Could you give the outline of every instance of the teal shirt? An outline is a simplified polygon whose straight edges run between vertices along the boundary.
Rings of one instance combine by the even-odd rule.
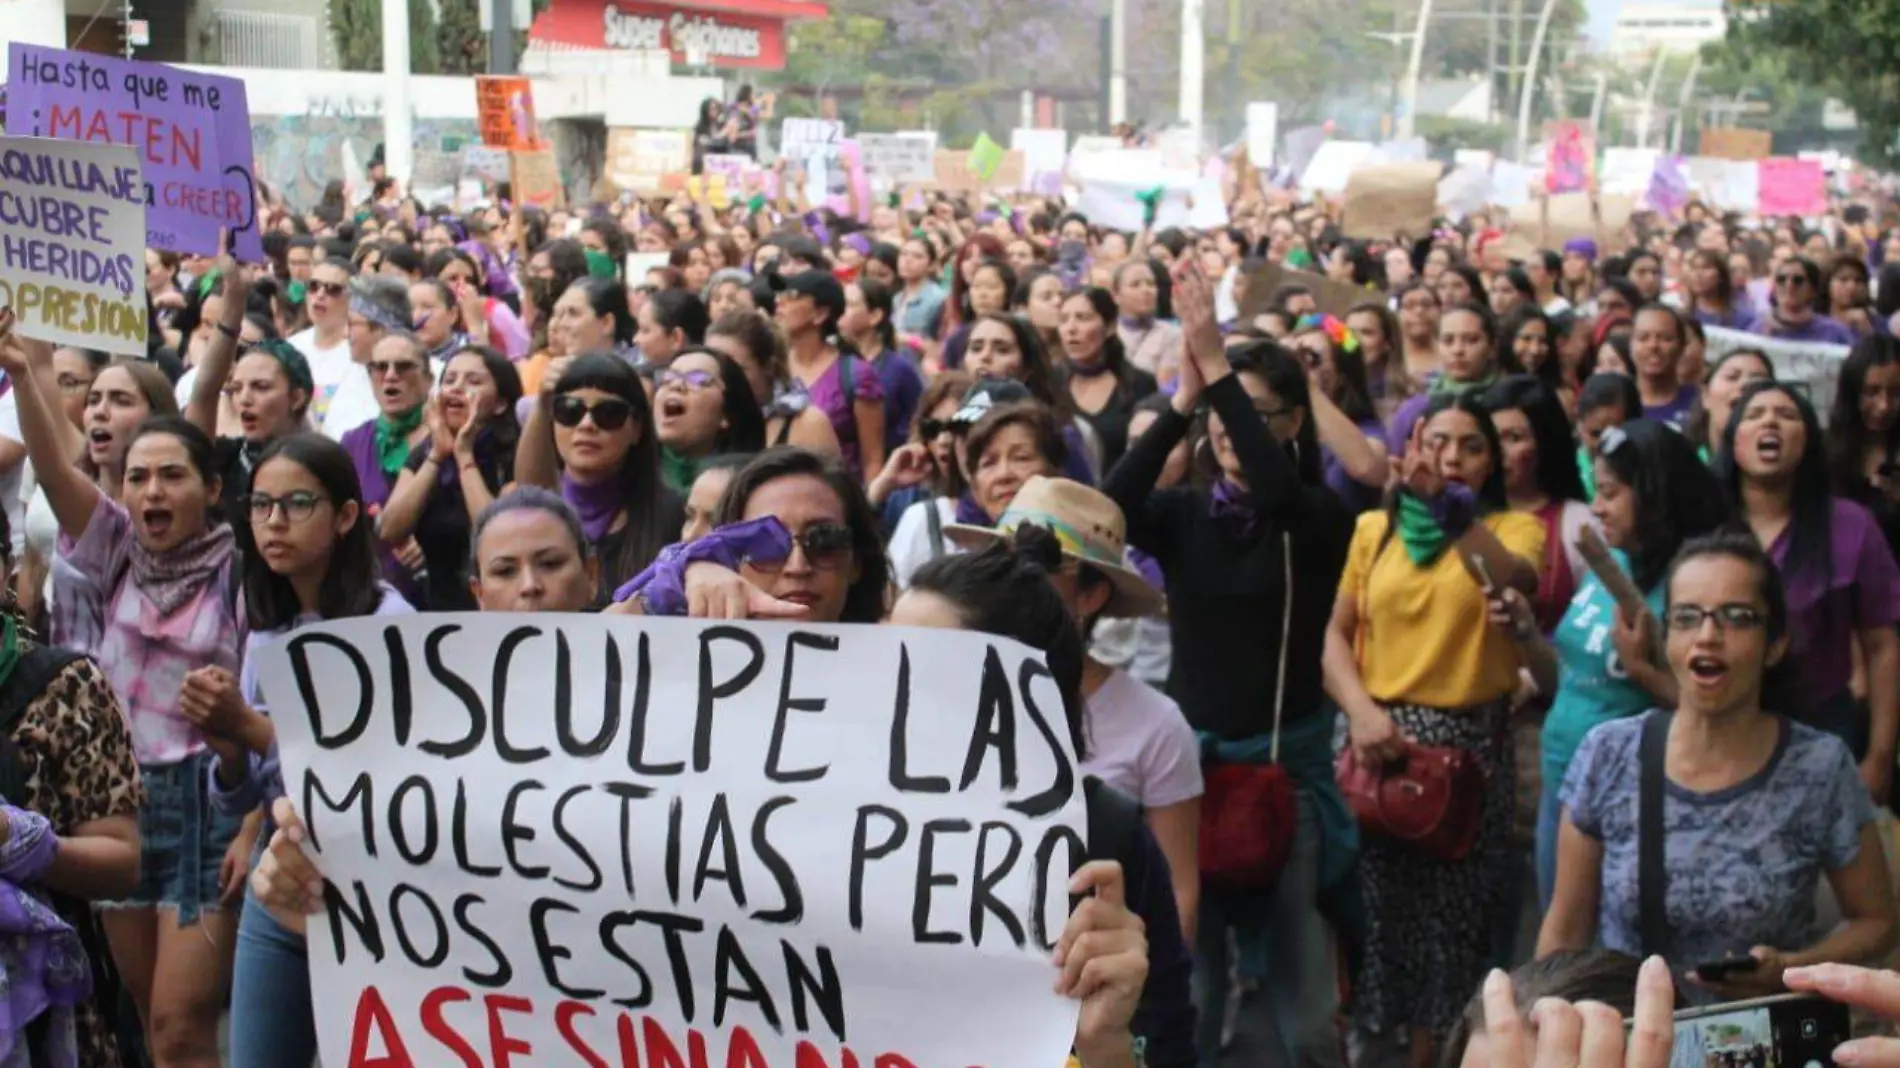
[[[1654,705],[1654,697],[1627,676],[1612,642],[1617,610],[1613,598],[1594,573],[1586,573],[1562,620],[1551,637],[1559,662],[1559,689],[1542,730],[1542,759],[1545,784],[1560,784],[1575,753],[1590,730],[1604,722],[1640,713]],[[1645,597],[1652,611],[1661,618],[1664,592],[1661,582]],[[1628,572],[1627,556],[1620,550],[1611,550],[1618,565]]]

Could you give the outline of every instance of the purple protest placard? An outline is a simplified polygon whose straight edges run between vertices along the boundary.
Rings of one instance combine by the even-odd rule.
[[[235,256],[254,263],[264,258],[256,215],[252,146],[245,85],[238,79],[188,71],[163,64],[133,61],[13,42],[9,62],[8,132],[15,135],[126,145],[138,154],[145,184],[147,246],[186,253],[215,254],[220,229],[230,231]]]

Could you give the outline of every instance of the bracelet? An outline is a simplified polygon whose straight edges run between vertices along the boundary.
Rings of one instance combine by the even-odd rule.
[[[476,460],[471,460],[459,465],[459,470],[463,471],[472,470],[478,470],[480,466]]]

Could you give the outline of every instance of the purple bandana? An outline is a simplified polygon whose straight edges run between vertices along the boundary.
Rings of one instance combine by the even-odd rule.
[[[607,536],[624,503],[621,484],[618,478],[610,478],[593,485],[583,485],[562,474],[561,479],[562,496],[578,513],[584,532],[591,543],[597,543]]]
[[[985,527],[994,526],[994,521],[974,500],[972,495],[966,493],[958,499],[955,511],[954,521],[958,524]]]
[[[1250,494],[1226,477],[1222,477],[1214,483],[1211,491],[1210,514],[1214,519],[1234,524],[1243,536],[1252,534],[1259,524],[1259,517],[1250,500]]]

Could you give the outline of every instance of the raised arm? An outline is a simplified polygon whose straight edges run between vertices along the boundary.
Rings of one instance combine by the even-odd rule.
[[[22,437],[37,476],[63,532],[75,540],[83,535],[103,494],[72,462],[65,452],[59,430],[59,420],[39,388],[40,380],[28,358],[50,361],[50,349],[43,345],[27,346],[14,330],[16,319],[12,308],[0,309],[0,368],[13,380]]]
[[[550,410],[555,387],[572,357],[562,357],[551,362],[542,378],[540,394],[532,406],[524,425],[517,449],[515,472],[518,484],[539,486],[549,489],[558,489],[559,465]]]
[[[185,413],[188,420],[213,437],[217,436],[221,399],[236,357],[240,329],[243,323],[250,284],[246,270],[228,255],[224,255],[218,263],[223,303],[220,319],[198,367],[198,371]]]

